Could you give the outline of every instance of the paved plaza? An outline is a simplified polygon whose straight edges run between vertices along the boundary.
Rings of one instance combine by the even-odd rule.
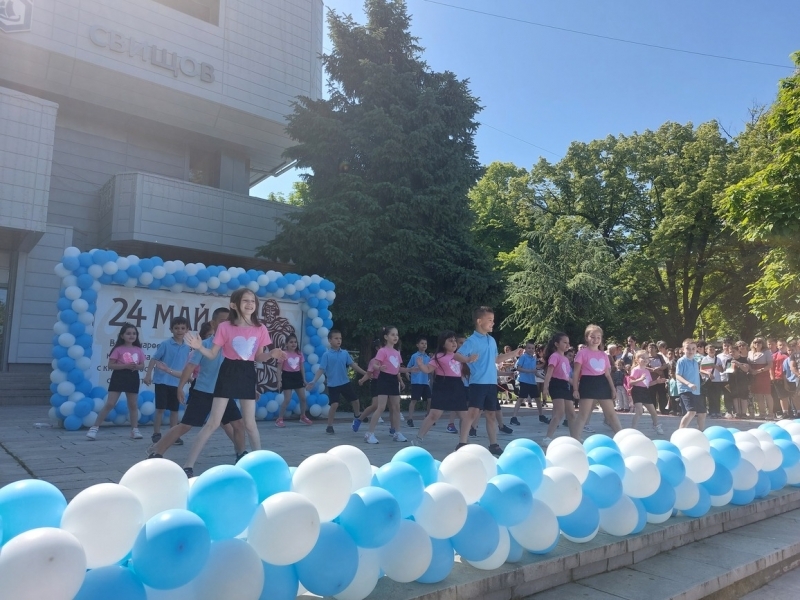
[[[34,477],[54,483],[70,499],[83,489],[97,483],[118,482],[126,470],[135,463],[146,458],[146,450],[150,444],[151,426],[142,426],[143,440],[130,440],[128,427],[108,426],[101,429],[96,441],[87,441],[85,429],[73,432],[57,428],[36,428],[34,423],[47,423],[48,406],[1,406],[0,411],[0,486],[20,479]],[[396,452],[409,444],[394,442],[389,434],[388,413],[383,415],[386,423],[379,425],[376,434],[380,442],[377,446],[364,443],[363,432],[355,433],[351,430],[352,419],[342,412],[342,418],[337,420],[334,435],[326,435],[324,422],[317,420],[313,426],[305,426],[289,420],[285,429],[277,429],[272,421],[258,421],[263,448],[278,452],[290,466],[297,466],[306,458],[341,444],[351,444],[363,449],[373,465],[380,466],[389,461]],[[194,468],[197,475],[216,465],[234,463],[233,447],[226,435],[220,430],[212,436]],[[498,441],[503,447],[514,438],[525,437],[541,442],[547,426],[539,422],[535,409],[522,409],[519,416],[522,426],[514,426],[512,434],[498,434]],[[454,450],[459,436],[446,432],[446,422],[441,421],[427,433],[423,446],[437,459],[441,460]],[[651,439],[667,439],[678,426],[678,417],[661,417],[665,436],[655,434],[648,417],[643,417],[639,424],[641,430]],[[185,437],[185,445],[172,447],[164,457],[181,464],[187,455],[196,431],[192,430]],[[707,423],[746,429],[757,427],[760,421],[711,420]],[[603,425],[603,414],[597,411],[592,414],[589,426],[599,433],[611,434],[611,430]],[[476,438],[470,438],[470,442],[489,446],[483,420]],[[401,430],[407,438],[414,439],[417,430],[403,426]],[[630,426],[632,414],[619,414],[623,427]],[[504,422],[508,424],[512,409],[506,407]],[[560,426],[555,435],[566,435],[566,428]]]

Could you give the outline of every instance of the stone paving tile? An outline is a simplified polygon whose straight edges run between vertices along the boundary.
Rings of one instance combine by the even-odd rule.
[[[688,584],[632,569],[623,569],[601,574],[581,580],[580,585],[604,592],[613,596],[629,600],[643,600],[654,597],[669,598],[686,590],[689,586]],[[654,590],[658,590],[658,594],[654,594]]]
[[[766,585],[742,597],[740,600],[796,600],[800,594],[800,569],[795,569],[770,582]]]
[[[614,595],[575,583],[563,585],[537,594],[529,598],[534,598],[537,600],[619,600],[620,596]]]

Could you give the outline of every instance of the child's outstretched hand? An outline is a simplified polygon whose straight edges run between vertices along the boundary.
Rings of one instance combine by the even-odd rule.
[[[467,357],[467,364],[473,363],[477,361],[478,359],[478,354],[472,354]]]
[[[193,349],[199,349],[202,345],[202,340],[198,333],[192,332],[188,332],[185,334],[184,341]]]

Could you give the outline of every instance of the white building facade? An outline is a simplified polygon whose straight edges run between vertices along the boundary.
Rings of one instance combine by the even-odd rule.
[[[0,351],[0,374],[33,377],[49,372],[52,329],[60,283],[52,269],[67,246],[111,248],[122,254],[257,268],[280,268],[254,256],[256,248],[274,237],[288,206],[248,196],[250,186],[288,166],[281,154],[291,143],[283,128],[296,96],[321,97],[322,0],[0,0]]]

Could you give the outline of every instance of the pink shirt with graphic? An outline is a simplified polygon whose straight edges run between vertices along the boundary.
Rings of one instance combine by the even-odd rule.
[[[304,360],[303,354],[298,352],[286,352],[287,357],[285,361],[281,361],[281,370],[285,372],[299,372],[303,364]]]
[[[630,376],[631,379],[640,379],[643,375],[646,379],[633,384],[634,387],[642,387],[649,388],[652,381],[652,377],[649,371],[646,368],[636,367],[632,369]]]
[[[610,362],[607,354],[601,350],[591,350],[587,348],[580,349],[574,359],[575,364],[581,364],[581,376],[595,376],[604,375],[606,370],[610,369]]]
[[[377,379],[379,375],[380,371],[380,363],[374,358],[369,361],[368,367],[368,372],[370,373],[371,379]]]
[[[400,352],[394,349],[384,346],[378,352],[374,360],[381,362],[381,371],[390,375],[397,375],[399,372],[400,366],[402,362]]]
[[[109,359],[121,364],[139,364],[144,363],[144,353],[142,349],[134,346],[132,347],[121,345],[113,349],[109,355]]]
[[[570,381],[571,367],[569,360],[563,355],[555,351],[548,359],[548,366],[554,366],[551,377],[566,381]]]
[[[461,377],[461,363],[455,360],[453,352],[445,355],[436,354],[431,360],[429,364],[433,366],[435,375],[445,377]]]
[[[215,332],[214,345],[220,346],[224,357],[231,360],[253,361],[256,354],[271,343],[271,338],[267,329],[264,325],[252,326],[236,326],[227,321],[220,324]]]

